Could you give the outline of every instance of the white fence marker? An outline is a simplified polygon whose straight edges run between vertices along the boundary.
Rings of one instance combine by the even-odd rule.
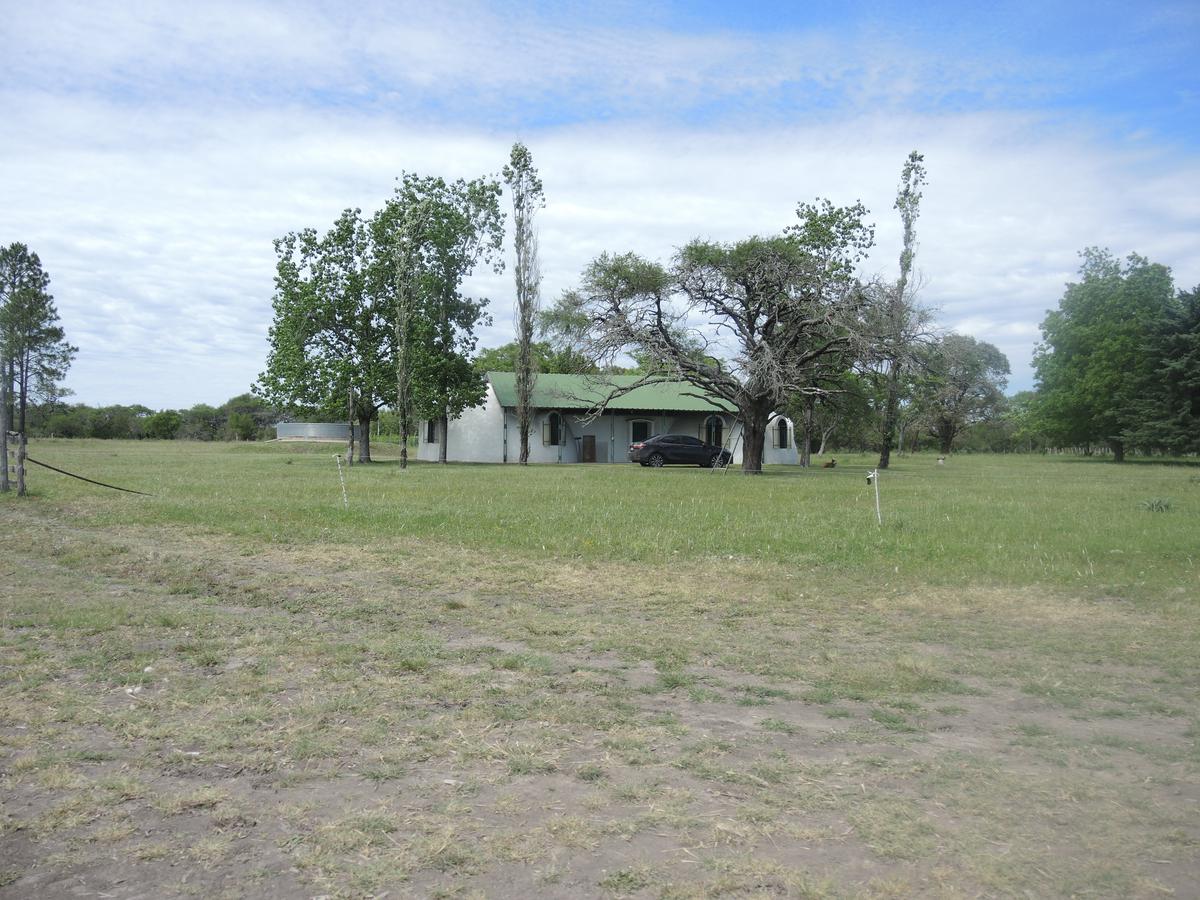
[[[343,498],[344,506],[348,511],[348,497],[342,468],[340,458],[340,454],[333,454],[337,467]]]
[[[877,468],[867,473],[867,483],[874,486],[875,498],[875,503],[878,523],[882,526],[882,519],[880,506],[879,485],[879,472]]]

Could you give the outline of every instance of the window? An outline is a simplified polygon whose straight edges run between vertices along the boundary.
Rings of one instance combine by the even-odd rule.
[[[705,422],[703,428],[703,439],[705,443],[717,446],[723,446],[723,421],[720,416],[712,415]]]
[[[426,427],[426,443],[438,443],[437,420],[427,420]]]
[[[776,420],[776,426],[772,429],[773,435],[773,448],[786,449],[790,447],[790,439],[788,421],[781,417]]]
[[[556,412],[551,412],[543,423],[543,444],[550,446],[559,446],[562,442],[562,429],[561,416]]]
[[[647,440],[651,435],[652,422],[645,420],[636,420],[630,422],[631,434],[631,442],[635,443]]]

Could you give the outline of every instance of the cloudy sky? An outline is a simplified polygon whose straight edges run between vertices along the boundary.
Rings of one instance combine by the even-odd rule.
[[[1179,288],[1200,284],[1200,4],[1193,2],[990,3],[987,12],[966,13],[974,4],[905,2],[475,3],[53,2],[0,1],[0,243],[24,242],[41,255],[70,339],[81,348],[67,383],[81,402],[177,407],[219,402],[248,389],[263,366],[270,320],[275,237],[310,225],[324,230],[346,207],[379,208],[401,171],[469,177],[498,172],[514,139],[528,144],[545,183],[548,204],[539,219],[545,298],[558,296],[598,252],[632,250],[661,261],[694,236],[728,240],[786,228],[800,200],[865,201],[877,226],[877,244],[866,273],[895,277],[901,229],[892,204],[903,159],[912,148],[925,153],[929,180],[917,228],[923,295],[942,325],[993,342],[1011,358],[1011,390],[1031,387],[1030,359],[1040,323],[1078,268],[1078,250],[1093,244],[1171,265]],[[470,291],[491,298],[495,323],[480,336],[483,347],[511,340],[511,273],[473,279]]]

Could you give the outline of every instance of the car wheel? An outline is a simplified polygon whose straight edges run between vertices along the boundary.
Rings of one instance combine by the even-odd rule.
[[[714,454],[709,461],[709,468],[723,468],[725,464],[722,454]]]
[[[654,453],[647,459],[647,465],[654,467],[662,467],[665,460],[661,453]]]

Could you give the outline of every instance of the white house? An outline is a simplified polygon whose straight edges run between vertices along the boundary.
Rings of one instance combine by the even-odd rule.
[[[538,374],[531,405],[535,408],[530,436],[530,463],[628,462],[628,445],[656,434],[686,434],[732,450],[735,464],[742,462],[741,426],[733,406],[685,382],[661,383],[642,386],[609,401],[600,416],[588,415],[613,389],[637,382],[638,376]],[[517,462],[520,453],[515,376],[512,372],[488,372],[485,402],[448,423],[447,460],[463,462]],[[778,414],[770,419],[764,464],[798,464],[792,421]],[[420,422],[418,459],[436,461],[440,450],[437,420]]]

